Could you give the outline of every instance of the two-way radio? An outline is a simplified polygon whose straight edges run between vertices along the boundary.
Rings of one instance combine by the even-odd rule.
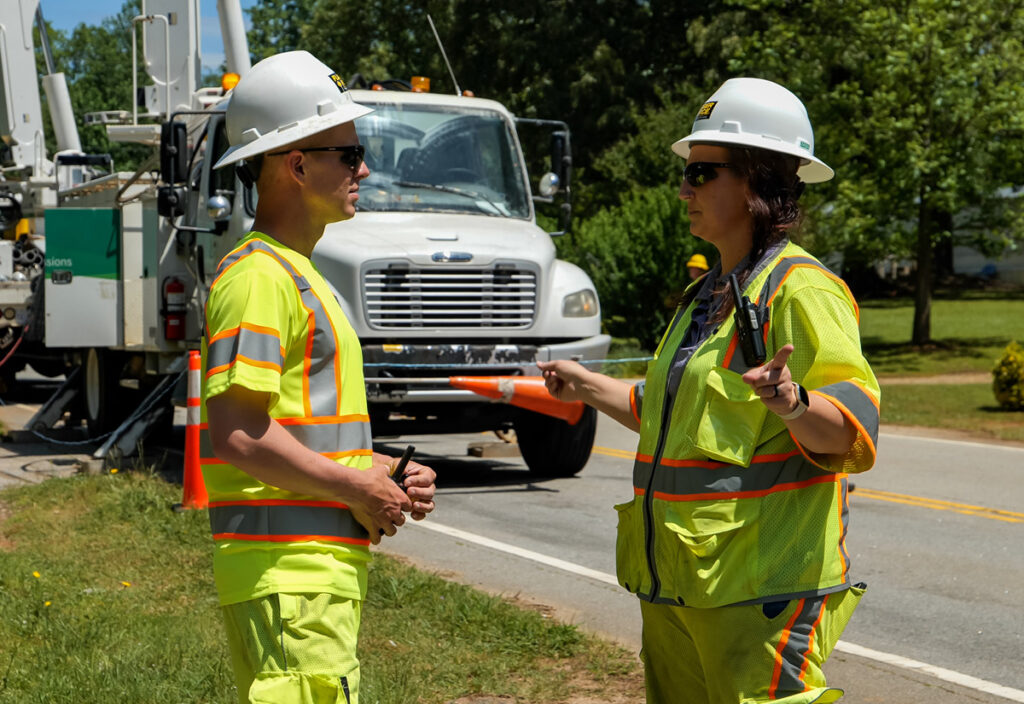
[[[756,308],[747,296],[742,296],[740,288],[735,274],[730,274],[730,280],[735,306],[735,318],[738,340],[745,364],[749,367],[754,367],[763,364],[767,357],[763,336],[761,323]]]

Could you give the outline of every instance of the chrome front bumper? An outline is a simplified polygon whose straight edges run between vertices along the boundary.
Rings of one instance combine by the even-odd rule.
[[[480,402],[482,397],[469,391],[453,389],[446,383],[449,376],[537,376],[541,373],[535,362],[559,359],[574,359],[592,368],[600,369],[612,339],[607,335],[598,335],[589,338],[551,345],[515,345],[505,344],[483,345],[447,344],[406,345],[363,345],[364,371],[368,400],[372,402],[415,403],[440,402]]]

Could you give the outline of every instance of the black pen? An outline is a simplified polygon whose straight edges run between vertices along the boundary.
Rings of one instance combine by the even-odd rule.
[[[402,455],[399,461],[391,475],[392,479],[400,486],[404,489],[405,469],[412,456],[415,449],[414,445],[408,445]]]

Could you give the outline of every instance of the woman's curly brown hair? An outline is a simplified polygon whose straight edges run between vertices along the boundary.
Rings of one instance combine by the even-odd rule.
[[[730,147],[730,162],[734,172],[746,179],[748,186],[747,207],[753,218],[752,246],[746,266],[737,276],[741,286],[745,284],[753,268],[767,249],[789,235],[800,225],[801,213],[798,202],[805,185],[797,175],[800,162],[798,157],[757,148],[743,147]],[[720,323],[727,318],[733,309],[732,296],[726,295],[713,318],[713,322]],[[716,298],[727,292],[728,282],[723,280],[714,292]]]

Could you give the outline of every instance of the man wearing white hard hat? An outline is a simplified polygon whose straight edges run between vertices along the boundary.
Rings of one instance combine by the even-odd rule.
[[[408,512],[416,520],[433,510],[434,471],[413,461],[402,478],[391,476],[397,460],[373,452],[363,377],[360,344],[331,289],[309,259],[327,224],[354,217],[360,182],[369,174],[353,121],[371,110],[354,102],[336,73],[305,51],[275,55],[257,63],[233,90],[226,116],[230,146],[215,167],[236,166],[256,187],[259,197],[252,231],[221,261],[209,293],[203,346],[203,421],[201,457],[215,545],[214,574],[226,625],[240,702],[311,703],[358,702],[359,675],[356,642],[366,585],[369,545],[395,533]]]
[[[727,80],[698,110],[689,134],[671,146],[687,162],[679,196],[687,204],[691,233],[717,248],[720,261],[688,288],[644,381],[632,385],[602,376],[569,361],[541,362],[550,392],[562,400],[583,400],[639,432],[632,497],[618,506],[617,573],[620,585],[639,596],[643,621],[642,648],[648,701],[652,704],[829,703],[841,698],[843,690],[827,687],[822,668],[866,588],[853,580],[845,539],[848,531],[847,474],[872,468],[879,421],[879,386],[860,348],[856,304],[844,282],[791,240],[800,220],[798,200],[806,184],[829,180],[834,172],[814,154],[813,132],[804,106],[794,94],[776,83],[752,77]]]

